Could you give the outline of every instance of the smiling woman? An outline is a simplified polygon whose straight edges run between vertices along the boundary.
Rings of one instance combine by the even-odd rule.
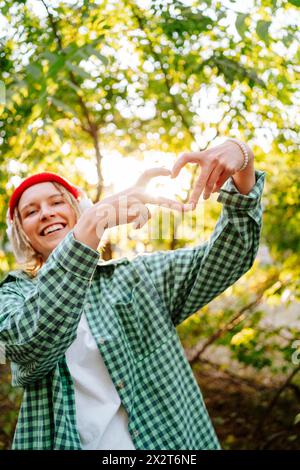
[[[179,159],[175,167],[174,174],[190,159],[201,166],[202,172],[194,194],[199,199],[205,178],[211,192],[228,174],[233,176],[219,192],[218,202],[224,203],[222,213],[209,240],[195,247],[149,253],[134,257],[131,262],[126,258],[104,262],[97,248],[105,230],[115,226],[137,222],[135,229],[142,227],[152,216],[146,204],[158,205],[182,212],[191,207],[170,199],[149,194],[144,190],[151,179],[158,176],[170,177],[171,171],[164,168],[152,168],[143,173],[134,185],[121,192],[105,198],[91,206],[79,216],[81,209],[80,190],[57,175],[34,175],[24,180],[15,190],[10,200],[8,215],[11,231],[10,236],[15,254],[24,255],[25,263],[32,262],[35,269],[42,264],[34,280],[21,270],[12,271],[0,284],[0,340],[5,346],[6,358],[11,361],[12,385],[25,388],[12,448],[16,449],[151,450],[218,450],[220,446],[201,394],[177,334],[176,327],[238,280],[252,265],[258,249],[262,217],[261,198],[265,174],[246,162],[238,145],[232,142],[209,153],[189,155]]]
[[[7,231],[10,242],[17,261],[22,269],[31,277],[35,277],[38,271],[47,259],[49,255],[70,229],[74,226],[84,209],[84,204],[81,204],[75,196],[76,193],[72,194],[65,186],[57,181],[47,181],[28,187],[18,198],[13,199],[7,214],[8,231]],[[45,229],[54,224],[58,223],[63,224],[60,230],[49,233],[44,233]],[[86,198],[84,192],[78,188],[82,197]],[[13,219],[13,223],[9,223],[9,219]]]
[[[42,255],[43,261],[46,261],[49,255],[57,245],[61,239],[76,224],[76,213],[62,193],[57,193],[55,185],[60,183],[44,182],[33,186],[24,191],[20,199],[18,208],[21,218],[22,227],[25,234],[30,240],[33,248]]]

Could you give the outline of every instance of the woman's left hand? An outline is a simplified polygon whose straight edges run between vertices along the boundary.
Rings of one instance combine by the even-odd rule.
[[[188,163],[195,163],[201,166],[201,173],[192,192],[189,202],[195,208],[204,189],[203,199],[208,199],[212,192],[218,191],[229,177],[237,173],[242,166],[244,161],[244,157],[242,152],[238,145],[232,141],[227,141],[222,144],[204,151],[187,153],[182,153],[173,166],[171,178],[175,178],[183,167]],[[247,145],[249,157],[249,166],[253,161],[253,153]]]

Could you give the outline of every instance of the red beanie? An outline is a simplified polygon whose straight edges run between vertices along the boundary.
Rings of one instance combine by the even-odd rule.
[[[13,219],[14,210],[18,203],[21,196],[26,189],[34,185],[39,183],[53,181],[59,183],[65,187],[77,200],[80,195],[80,193],[77,188],[69,183],[66,179],[62,177],[57,174],[50,172],[43,172],[31,176],[22,181],[22,182],[14,191],[9,201],[9,209],[11,222]]]

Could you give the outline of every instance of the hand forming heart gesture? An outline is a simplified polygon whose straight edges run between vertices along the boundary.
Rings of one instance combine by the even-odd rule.
[[[165,168],[154,168],[147,170],[140,176],[135,184],[127,189],[104,199],[94,205],[82,214],[74,229],[74,237],[93,247],[97,246],[100,238],[105,229],[119,225],[133,222],[135,228],[141,228],[151,218],[151,214],[146,204],[153,204],[170,208],[181,212],[194,209],[204,189],[204,199],[208,198],[212,192],[217,192],[230,176],[235,175],[235,183],[247,193],[254,183],[253,154],[250,148],[244,144],[247,155],[247,161],[239,143],[227,141],[225,143],[201,152],[183,153],[175,163],[172,171]],[[184,204],[164,197],[150,195],[146,193],[146,187],[151,178],[158,176],[166,176],[177,177],[181,169],[189,162],[198,164],[201,168],[201,173],[194,188],[188,204]],[[241,170],[246,161],[246,168]]]
[[[241,174],[238,174],[244,162],[244,156],[240,146],[235,142],[229,140],[222,144],[204,151],[181,154],[175,163],[172,170],[172,178],[177,177],[181,169],[188,163],[195,163],[201,166],[201,173],[192,192],[189,202],[193,207],[195,207],[204,189],[204,199],[208,199],[212,192],[218,191],[230,176],[237,174],[236,183],[244,183],[245,187],[245,192],[252,187],[255,181],[253,179],[254,175],[253,164],[254,155],[250,148],[244,143],[249,160],[247,167],[244,171],[244,182],[242,182]]]
[[[103,199],[89,208],[82,214],[74,228],[74,235],[76,239],[96,249],[100,239],[105,229],[124,224],[133,223],[135,228],[141,228],[151,217],[150,209],[145,204],[152,204],[165,207],[182,212],[187,209],[183,203],[167,198],[159,196],[152,196],[146,192],[146,187],[150,179],[159,176],[171,176],[171,171],[165,168],[153,168],[143,172],[134,185],[123,191]]]

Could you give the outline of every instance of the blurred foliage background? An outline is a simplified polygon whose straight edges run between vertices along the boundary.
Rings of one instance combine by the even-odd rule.
[[[224,449],[300,449],[300,298],[299,266],[300,240],[299,90],[300,54],[299,44],[300,0],[201,1],[187,0],[18,0],[0,1],[0,277],[16,267],[6,235],[5,217],[9,195],[26,175],[45,170],[59,172],[82,187],[94,202],[113,191],[128,187],[144,166],[166,165],[170,168],[180,152],[201,150],[219,143],[229,136],[247,141],[254,150],[257,168],[267,172],[263,201],[264,213],[261,245],[254,267],[233,286],[177,328]],[[174,221],[174,229],[169,238],[149,239],[146,230],[130,231],[126,240],[112,232],[108,234],[103,252],[106,259],[148,251],[193,245],[210,236],[221,210],[214,194],[205,204],[203,234],[190,230],[185,237],[180,237],[180,224]],[[10,446],[23,390],[11,388],[9,364],[0,366],[0,450]],[[187,200],[196,175],[194,166],[181,179],[177,197]],[[155,211],[153,217],[156,224],[161,224],[161,212]]]

